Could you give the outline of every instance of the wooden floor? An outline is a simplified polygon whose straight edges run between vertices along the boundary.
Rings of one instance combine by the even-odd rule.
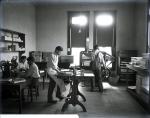
[[[78,106],[73,107],[71,104],[66,111],[65,110],[64,114],[78,114],[80,118],[149,118],[150,116],[150,115],[134,98],[127,92],[125,87],[123,86],[111,86],[111,85],[107,83],[103,83],[104,87],[104,93],[100,93],[96,88],[94,92],[90,92],[90,87],[84,86],[84,84],[80,84],[79,88],[80,90],[85,96],[87,100],[86,102],[82,102],[81,98],[78,99],[83,103],[87,110],[87,112],[82,112],[82,109]],[[31,103],[27,101],[23,104],[23,109],[22,113],[25,114],[62,114],[61,109],[65,101],[63,100],[57,103],[58,104],[53,104],[47,103],[47,91],[48,86],[47,85],[43,91],[42,86],[40,88],[40,95],[37,100],[35,98],[33,102],[34,103]],[[17,106],[15,102],[14,103],[10,103],[8,102],[3,105],[3,109],[1,109],[1,112],[6,114],[11,113],[9,114],[17,113]],[[68,87],[66,88],[69,88],[69,84]]]

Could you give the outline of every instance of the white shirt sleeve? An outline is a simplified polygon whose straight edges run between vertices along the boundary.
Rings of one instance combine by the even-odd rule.
[[[29,68],[27,72],[27,76],[26,74],[27,77],[39,78],[40,77],[39,70],[36,64],[34,62]]]
[[[56,55],[53,53],[52,52],[49,56],[48,62],[47,65],[48,68],[57,69],[58,69],[58,65],[57,67],[58,63],[58,55]]]
[[[103,64],[105,67],[105,62],[103,56],[103,55],[100,51],[98,54],[100,64]]]

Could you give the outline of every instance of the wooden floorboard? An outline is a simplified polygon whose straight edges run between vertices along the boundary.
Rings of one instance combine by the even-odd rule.
[[[83,103],[87,110],[87,112],[83,112],[80,106],[75,106],[69,105],[69,106],[64,113],[61,112],[61,109],[65,101],[65,100],[60,101],[56,104],[53,104],[47,103],[47,94],[48,86],[47,84],[44,90],[43,90],[41,85],[40,90],[40,95],[37,100],[35,99],[31,104],[28,100],[24,103],[23,104],[23,114],[74,114],[78,114],[80,118],[146,118],[150,117],[149,113],[126,91],[126,87],[122,86],[111,86],[109,83],[105,82],[104,84],[103,82],[104,88],[104,92],[100,93],[97,88],[92,92],[90,90],[90,86],[86,86],[80,85],[79,87],[80,91],[84,94],[87,100],[86,102],[83,102],[81,98],[78,99]],[[1,112],[7,114],[11,114],[16,113],[17,110],[16,103],[4,103],[3,108],[2,107]],[[66,88],[69,88],[69,84],[68,87]]]

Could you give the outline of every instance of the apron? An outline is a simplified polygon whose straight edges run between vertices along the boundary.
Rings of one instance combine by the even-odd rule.
[[[51,79],[53,79],[56,83],[56,85],[58,85],[60,89],[60,91],[61,93],[65,91],[66,89],[65,85],[63,80],[59,78],[57,78],[57,73],[58,75],[57,71],[51,68],[47,68],[47,72],[49,77],[51,77]]]

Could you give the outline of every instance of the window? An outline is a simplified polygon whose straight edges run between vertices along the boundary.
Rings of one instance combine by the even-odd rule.
[[[94,28],[94,45],[96,44],[100,46],[100,50],[105,52],[115,57],[116,53],[116,29],[115,25],[117,24],[115,24],[116,12],[114,11],[106,11],[108,12],[102,11],[95,11],[94,14],[94,19],[95,23]],[[113,64],[110,64],[110,68],[111,66],[114,71],[116,66],[115,67],[116,62],[113,62]],[[109,63],[108,61],[106,64]]]
[[[80,53],[81,51],[85,51],[85,48],[83,47],[72,47],[72,51],[71,55],[75,56],[74,57],[73,61],[74,59],[74,61],[72,65],[70,66],[79,66],[80,64]]]
[[[74,12],[68,12],[68,47],[67,45],[68,49],[68,54],[72,54],[72,53],[74,54],[74,52],[72,52],[72,51],[78,48],[80,51],[80,48],[84,48],[85,49],[87,47],[86,42],[87,38],[88,40],[89,34],[89,12],[85,11],[81,12],[76,11]]]
[[[103,27],[107,27],[113,25],[113,23],[114,19],[112,15],[107,13],[103,13],[98,15],[97,14],[95,21],[97,25]]]

